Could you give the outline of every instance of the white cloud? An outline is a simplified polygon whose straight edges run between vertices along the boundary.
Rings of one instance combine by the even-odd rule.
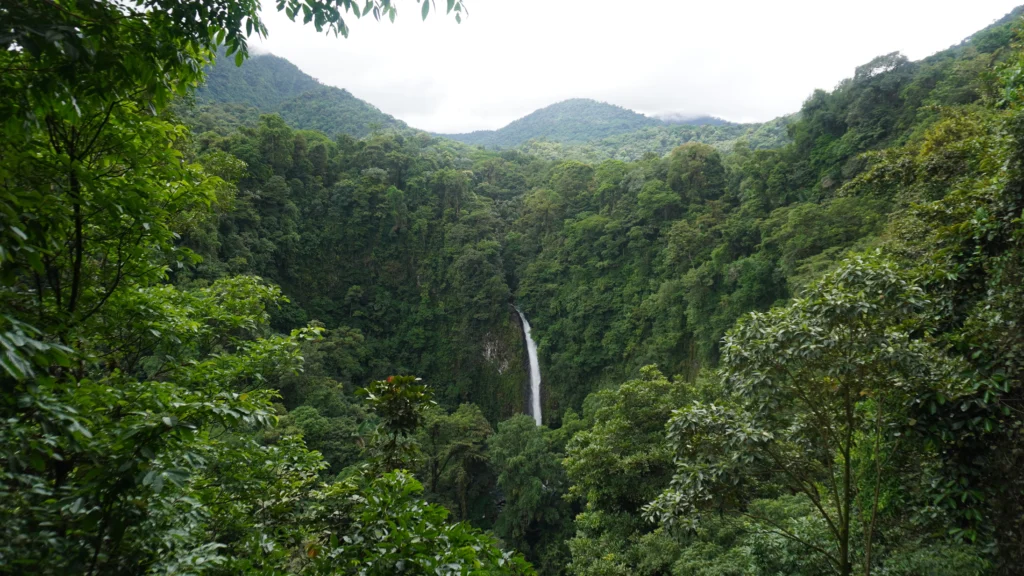
[[[344,88],[415,127],[444,133],[497,128],[540,107],[571,97],[595,98],[647,113],[710,114],[737,121],[762,121],[795,111],[815,88],[830,88],[875,56],[899,50],[916,60],[952,45],[1008,13],[1018,0],[867,0],[839,3],[832,0],[802,0],[697,2],[686,0],[466,0],[471,15],[458,25],[453,18],[433,13],[423,23],[416,3],[411,0],[398,0],[399,14],[395,24],[367,18],[351,22],[349,39],[317,34],[313,27],[291,22],[267,0],[264,14],[270,38],[251,43],[289,60],[324,83]],[[445,0],[435,0],[443,12]]]

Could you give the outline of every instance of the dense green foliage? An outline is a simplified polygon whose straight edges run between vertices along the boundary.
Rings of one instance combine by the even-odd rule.
[[[246,60],[241,66],[237,66],[221,54],[216,63],[207,69],[204,83],[196,92],[196,100],[200,103],[224,103],[245,104],[266,112],[277,109],[285,102],[307,92],[320,88],[321,84],[288,61],[271,54],[257,54]]]
[[[712,118],[700,118],[683,121],[653,119],[613,105],[575,98],[544,108],[497,131],[483,131],[446,137],[473,145],[507,148],[519,148],[530,155],[549,160],[573,159],[588,162],[598,162],[609,159],[636,161],[648,152],[663,156],[677,146],[693,141],[712,145],[721,151],[731,150],[741,139],[754,149],[776,148],[788,143],[786,127],[792,119],[782,118],[762,124],[735,124]],[[196,93],[196,108],[182,107],[179,111],[186,120],[200,131],[255,126],[260,114],[278,114],[293,128],[321,131],[332,138],[342,134],[363,138],[378,129],[404,129],[407,125],[342,89],[322,85],[283,58],[268,54],[255,56],[238,67],[223,57],[207,70],[205,82]]]
[[[793,117],[783,117],[761,124],[740,124],[726,123],[684,124],[668,126],[654,126],[580,143],[568,143],[543,139],[527,141],[518,148],[526,153],[550,160],[574,160],[590,163],[598,163],[609,159],[634,162],[649,154],[664,156],[677,147],[690,142],[707,144],[724,153],[732,151],[737,146],[750,148],[756,150],[782,147],[789,142],[787,126],[793,121]]]
[[[173,94],[186,94],[201,77],[203,59],[222,42],[243,58],[247,32],[264,33],[255,3],[166,1],[132,4],[100,2],[28,2],[0,8],[4,32],[0,59],[4,139],[0,143],[3,293],[0,340],[5,352],[0,367],[0,471],[0,572],[24,574],[256,574],[531,573],[522,559],[495,548],[493,539],[464,523],[448,523],[446,510],[423,500],[419,482],[390,463],[409,468],[393,439],[409,437],[430,395],[404,377],[368,386],[367,406],[376,416],[362,421],[362,435],[368,437],[367,458],[336,480],[324,474],[328,465],[277,419],[274,402],[282,392],[313,398],[310,388],[331,388],[324,380],[289,381],[301,367],[303,346],[319,346],[328,369],[346,356],[352,333],[318,344],[322,330],[314,324],[282,335],[271,330],[268,309],[284,302],[279,290],[252,276],[230,275],[176,286],[167,282],[169,273],[199,261],[179,240],[183,234],[198,234],[210,224],[211,206],[231,202],[233,187],[213,172],[236,176],[245,164],[225,155],[198,160],[189,152],[187,130],[158,115]],[[336,5],[281,3],[292,18],[301,6],[318,29],[345,31],[339,10],[361,10],[344,0]],[[294,423],[310,422],[297,412],[290,415]]]
[[[1018,367],[1021,229],[1019,60],[1003,63],[984,52],[1008,27],[997,25],[960,47],[915,65],[888,56],[867,66],[834,93],[813,96],[793,132],[797,143],[780,160],[800,159],[801,144],[810,152],[812,202],[794,204],[821,228],[820,206],[845,205],[837,224],[865,205],[883,215],[897,206],[875,241],[880,250],[843,260],[838,268],[806,286],[794,259],[778,261],[801,294],[790,304],[744,317],[723,340],[721,374],[680,386],[666,437],[630,440],[615,458],[600,461],[589,432],[577,433],[579,457],[571,445],[566,470],[612,470],[635,451],[652,457],[669,448],[660,461],[676,470],[670,482],[653,465],[637,466],[665,491],[638,513],[609,520],[623,504],[600,499],[604,489],[614,494],[614,474],[595,482],[581,475],[573,484],[591,490],[587,513],[578,518],[571,571],[581,574],[851,574],[957,574],[1016,573],[1020,564],[1020,485],[1018,441],[1021,428]],[[643,431],[634,418],[672,392],[662,391],[616,419],[622,423],[608,431],[595,421],[596,438],[612,447],[622,431]],[[901,91],[903,107],[870,106],[881,118],[867,117],[857,103],[889,82]],[[704,157],[700,190],[719,188],[718,168]],[[822,110],[845,131],[815,135]],[[901,144],[860,158],[848,147]],[[640,383],[620,385],[615,393],[625,401]],[[664,182],[685,194],[685,187],[675,183],[671,164]],[[949,73],[956,73],[956,90],[944,90]],[[676,174],[693,174],[690,159]],[[548,325],[533,314],[539,333]],[[806,251],[810,233],[798,240]],[[919,101],[943,106],[922,109]],[[889,72],[869,74],[882,64]]]
[[[207,71],[205,82],[197,92],[196,99],[201,106],[190,114],[200,115],[199,122],[212,120],[201,116],[226,115],[236,125],[251,125],[259,113],[277,113],[295,128],[321,131],[333,137],[344,134],[356,137],[366,137],[374,127],[404,128],[405,124],[352,95],[346,90],[323,85],[283,58],[267,54],[250,58],[240,66],[223,57]],[[232,113],[232,107],[224,105],[242,105],[256,109],[254,114]]]
[[[202,282],[238,273],[255,274],[278,283],[292,301],[275,314],[275,325],[285,331],[315,320],[353,340],[347,361],[330,375],[348,382],[362,382],[396,373],[419,373],[438,390],[439,401],[452,408],[465,401],[477,402],[492,421],[520,412],[522,399],[523,351],[521,329],[512,307],[501,250],[501,208],[526,187],[522,172],[527,161],[510,162],[421,134],[377,133],[362,141],[343,138],[333,142],[319,133],[292,130],[277,117],[266,116],[255,129],[199,134],[201,162],[222,170],[231,158],[241,159],[246,167],[233,200],[202,229],[185,234],[183,243],[205,258],[201,264],[176,274],[180,282]]]
[[[854,195],[847,192],[885,147],[924,139],[925,131],[941,119],[940,109],[992,97],[991,72],[998,58],[989,39],[1005,34],[1010,25],[1004,21],[953,49],[916,63],[891,54],[859,68],[858,74],[831,93],[818,92],[810,97],[789,132],[794,142],[780,149],[752,150],[741,144],[725,155],[709,146],[690,142],[663,158],[650,155],[634,163],[607,161],[594,165],[571,161],[555,164],[545,186],[530,191],[506,239],[506,261],[514,264],[517,299],[533,325],[549,387],[546,408],[556,413],[568,407],[578,408],[589,391],[625,380],[646,364],[657,363],[666,373],[694,376],[704,367],[716,365],[722,337],[742,314],[784,302],[849,250],[869,247],[883,230],[888,214],[906,204],[891,194]]]
[[[520,150],[491,151],[372,120],[347,93],[319,86],[282,61],[263,56],[237,69],[204,66],[220,46],[244,59],[247,28],[264,35],[255,4],[162,0],[133,7],[97,2],[31,2],[3,8],[2,140],[0,144],[0,418],[0,571],[31,574],[209,573],[214,574],[532,574],[603,575],[1010,574],[1024,566],[1024,464],[1021,453],[1024,338],[1024,52],[1012,42],[1012,15],[957,46],[917,63],[891,53],[864,65],[832,92],[816,91],[797,115],[764,126],[657,126],[627,111],[580,100],[549,110],[510,132],[553,131]],[[283,2],[278,8],[321,29],[345,34],[342,12],[394,16],[392,2],[342,2]],[[544,372],[544,427],[522,414],[527,392],[523,334],[513,303],[530,317]],[[213,78],[197,104],[169,102],[196,89],[206,69]]]
[[[1010,573],[1020,565],[1020,479],[1018,453],[1008,447],[1020,442],[1018,312],[1021,215],[1020,178],[1020,113],[1014,96],[1008,109],[953,111],[926,132],[923,141],[893,150],[846,189],[852,195],[887,193],[914,205],[891,221],[879,252],[849,259],[786,306],[743,319],[725,338],[721,392],[713,402],[697,402],[675,411],[669,426],[669,442],[675,446],[677,472],[669,488],[647,511],[668,527],[702,530],[702,509],[742,519],[743,532],[772,534],[814,557],[815,572],[847,574],[884,566],[886,573]],[[1012,96],[1021,62],[1004,67]],[[949,541],[936,546],[932,534],[945,533]]]
[[[501,423],[488,445],[490,457],[497,475],[497,486],[503,494],[503,507],[495,525],[495,532],[506,542],[527,555],[542,574],[557,574],[564,570],[569,558],[566,542],[572,534],[572,522],[578,507],[568,503],[564,497],[568,487],[567,477],[561,463],[567,441],[578,428],[570,415],[566,425],[557,430],[537,426],[531,416],[519,415]]]

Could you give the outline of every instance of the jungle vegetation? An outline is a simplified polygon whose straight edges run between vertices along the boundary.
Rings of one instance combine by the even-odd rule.
[[[333,138],[342,134],[365,138],[375,126],[405,128],[405,124],[368,103],[355,97],[346,90],[324,85],[303,72],[285,59],[269,54],[252,55],[240,67],[222,52],[212,65],[207,67],[205,80],[195,93],[196,107],[179,110],[183,116],[209,115],[222,116],[221,120],[238,125],[253,125],[261,114],[278,114],[292,127],[320,131]]]
[[[1,6],[0,145],[0,572],[24,574],[211,574],[936,575],[1014,574],[1024,565],[1024,454],[1021,450],[1024,338],[1024,52],[1016,39],[1020,10],[950,49],[915,63],[896,53],[877,57],[830,91],[812,93],[796,115],[756,128],[724,124],[656,126],[616,108],[618,122],[565,128],[555,139],[497,151],[382,121],[371,107],[268,56],[247,59],[246,38],[267,33],[255,4],[224,0],[150,0],[137,5],[94,0],[40,0]],[[351,17],[393,18],[400,3],[284,0],[276,8],[320,30],[345,35]],[[530,318],[544,373],[544,426],[524,414],[524,339],[513,304]],[[424,17],[437,8],[461,20],[465,7],[454,2],[400,4]]]

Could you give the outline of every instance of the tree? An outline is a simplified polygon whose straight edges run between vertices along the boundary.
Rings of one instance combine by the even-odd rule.
[[[278,548],[248,547],[260,539],[280,543],[302,538],[302,531],[284,519],[299,513],[290,493],[314,479],[322,464],[300,444],[285,438],[278,446],[262,446],[251,439],[254,432],[273,426],[275,419],[269,402],[275,395],[258,384],[277,371],[299,368],[299,341],[315,336],[315,331],[261,338],[267,319],[263,306],[280,295],[252,279],[238,277],[192,293],[162,285],[114,295],[101,316],[115,324],[72,353],[81,356],[73,386],[60,367],[40,365],[30,385],[9,375],[4,378],[3,408],[8,422],[2,437],[4,473],[0,477],[0,491],[3,495],[4,540],[0,565],[26,573],[102,573],[198,564],[233,565],[249,553],[249,563],[280,560]],[[254,520],[250,513],[257,497],[267,504]],[[227,530],[218,541],[213,536],[214,525]]]
[[[379,420],[372,433],[371,446],[371,461],[374,467],[381,471],[387,471],[410,468],[418,449],[413,436],[426,420],[425,411],[434,404],[430,390],[421,383],[421,379],[412,376],[390,376],[384,380],[373,381],[367,387],[359,389],[358,393],[365,397],[366,404]]]
[[[725,171],[719,154],[715,149],[707,145],[695,143],[688,143],[673,150],[668,159],[668,171],[667,182],[670,188],[679,194],[683,202],[687,204],[701,201],[718,199],[725,192]]]
[[[647,508],[649,518],[696,527],[705,511],[729,509],[763,525],[764,529],[805,545],[809,552],[819,554],[835,573],[848,576],[858,563],[870,574],[882,492],[891,488],[908,446],[899,433],[917,396],[930,392],[952,398],[967,393],[967,383],[959,376],[961,365],[944,355],[928,335],[933,308],[921,287],[902,276],[894,264],[879,259],[855,258],[814,285],[806,296],[767,313],[752,313],[727,335],[723,351],[723,376],[727,394],[721,403],[694,403],[673,413],[668,436],[675,447],[677,468],[671,487]],[[778,484],[807,498],[828,528],[831,544],[826,548],[802,537],[792,528],[746,508],[760,488],[750,483]]]
[[[457,517],[461,520],[486,520],[488,513],[486,502],[490,495],[493,484],[486,447],[493,430],[479,408],[472,404],[462,404],[453,414],[447,414],[443,409],[435,408],[425,413],[425,420],[417,435],[421,456],[417,470],[426,483],[427,492],[433,498],[457,511]]]
[[[563,497],[567,488],[567,480],[560,461],[562,455],[555,444],[552,432],[543,427],[538,427],[530,415],[519,415],[500,423],[497,432],[488,442],[489,453],[498,476],[497,485],[503,494],[504,503],[495,526],[495,532],[503,541],[520,551],[544,573],[560,573],[564,568],[568,554],[564,543],[571,534],[572,509]]]
[[[350,479],[334,484],[325,491],[316,509],[326,522],[320,539],[306,548],[308,574],[329,575],[344,573],[380,576],[391,574],[492,574],[506,576],[529,576],[536,574],[520,555],[501,551],[492,537],[483,534],[464,523],[447,523],[448,510],[419,498],[423,486],[405,471],[393,471],[374,478],[367,483]]]
[[[585,503],[584,511],[576,517],[576,534],[568,543],[572,556],[570,571],[575,574],[632,573],[642,560],[643,552],[635,544],[639,538],[655,528],[641,517],[642,508],[668,486],[673,471],[672,452],[665,438],[665,425],[674,407],[682,403],[686,397],[683,383],[665,378],[653,365],[643,368],[639,379],[626,382],[614,390],[601,391],[590,395],[585,403],[583,422],[588,426],[574,435],[567,445],[563,462],[570,483],[568,495]]]

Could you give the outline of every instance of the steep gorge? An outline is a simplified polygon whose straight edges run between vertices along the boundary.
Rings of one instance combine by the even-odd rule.
[[[521,389],[531,380],[522,322],[506,305],[514,300],[533,322],[531,335],[548,384],[539,398],[547,423],[556,427],[566,409],[579,410],[587,394],[630,377],[647,363],[691,379],[717,362],[720,338],[742,314],[781,303],[850,250],[871,244],[893,206],[891,198],[850,195],[848,186],[870,167],[860,154],[906,141],[937,120],[935,109],[978,99],[986,68],[1008,39],[1008,19],[955,47],[916,63],[892,54],[868,63],[832,93],[816,92],[786,130],[793,143],[777,149],[758,149],[739,140],[728,151],[690,141],[661,158],[649,154],[634,162],[607,160],[596,163],[541,158],[517,151],[492,152],[406,129],[381,129],[361,139],[294,129],[279,118],[269,115],[248,126],[233,124],[209,105],[196,117],[198,157],[224,171],[221,153],[243,160],[245,167],[223,176],[238,179],[238,193],[213,228],[193,232],[187,240],[206,260],[186,275],[199,282],[234,273],[254,273],[281,285],[292,301],[273,313],[275,326],[284,331],[314,320],[354,338],[336,377],[353,385],[396,372],[424,376],[448,409],[468,401],[479,405],[492,422],[523,411],[532,413]],[[212,91],[221,101],[233,98],[230,83]],[[270,86],[274,82],[249,78],[251,86]]]

